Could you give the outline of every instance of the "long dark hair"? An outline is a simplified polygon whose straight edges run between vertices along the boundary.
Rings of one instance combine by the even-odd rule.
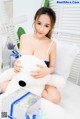
[[[51,38],[52,32],[52,30],[56,21],[56,15],[54,11],[53,10],[53,9],[46,7],[42,7],[39,9],[38,10],[35,15],[34,17],[34,21],[37,19],[39,19],[40,15],[45,14],[46,14],[50,17],[51,23],[51,29],[48,33],[48,34],[45,35],[49,38]]]

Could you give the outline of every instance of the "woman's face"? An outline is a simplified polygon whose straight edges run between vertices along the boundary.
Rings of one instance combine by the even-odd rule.
[[[43,37],[50,31],[51,27],[51,22],[50,17],[46,14],[42,14],[42,16],[41,14],[39,18],[35,20],[35,25],[36,35],[38,38],[42,38]]]

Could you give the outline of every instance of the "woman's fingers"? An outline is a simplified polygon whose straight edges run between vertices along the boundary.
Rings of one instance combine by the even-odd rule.
[[[38,71],[31,71],[31,76],[36,76],[40,74],[40,73],[39,69]]]
[[[15,72],[19,72],[20,71],[20,67],[19,67],[15,65],[14,68],[14,69]]]
[[[44,77],[43,76],[40,71],[35,71],[37,72],[33,72],[32,71],[31,76],[37,79],[38,78]]]
[[[15,72],[19,72],[22,67],[21,64],[20,60],[17,60],[14,64],[14,70]]]
[[[18,61],[15,61],[14,66],[20,66],[20,62],[21,64],[20,60],[16,60]]]

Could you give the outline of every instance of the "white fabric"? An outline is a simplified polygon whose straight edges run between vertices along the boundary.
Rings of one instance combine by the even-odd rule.
[[[56,60],[55,73],[60,75],[64,77],[66,78],[64,79],[67,79],[69,75],[73,61],[76,56],[80,51],[80,49],[78,48],[79,47],[73,44],[64,43],[63,41],[54,40],[56,41],[57,50],[56,55],[57,53]]]
[[[16,72],[15,74],[13,69],[10,69],[6,71],[3,73],[2,74],[0,77],[0,81],[3,81],[3,79],[6,80],[10,80],[12,77],[12,81],[10,81],[9,85],[6,90],[6,93],[11,93],[20,88],[19,84],[17,83],[21,80],[25,81],[27,85],[24,87],[26,90],[30,91],[35,94],[40,96],[45,86],[45,84],[53,85],[54,86],[58,88],[59,89],[63,88],[65,84],[65,81],[63,77],[59,76],[54,74],[55,75],[48,75],[42,78],[38,79],[36,79],[31,76],[30,75],[31,71],[34,71],[39,69],[37,66],[37,64],[41,65],[46,66],[46,65],[43,60],[40,59],[34,56],[28,55],[24,55],[20,57],[20,61],[22,66],[21,72],[17,73]]]
[[[73,82],[67,81],[66,85],[62,91],[61,92],[62,98],[60,106],[66,110],[70,115],[74,117],[74,119],[80,119],[80,86],[77,85],[72,83]]]
[[[76,118],[73,117],[75,116],[72,116],[69,112],[68,114],[68,110],[66,110],[62,107],[58,105],[54,104],[49,101],[42,98],[41,101],[41,110],[43,115],[43,119],[72,119],[76,119]],[[77,119],[78,119],[80,118],[77,118]]]
[[[66,86],[62,92],[62,97],[61,104],[59,105],[54,104],[45,99],[42,98],[41,101],[41,108],[42,114],[44,118],[42,119],[80,119],[80,94],[79,96],[80,92],[80,87],[68,81],[67,80],[67,84]],[[4,95],[0,95],[0,110],[1,108],[1,102],[2,98],[7,96],[9,94],[2,94]]]

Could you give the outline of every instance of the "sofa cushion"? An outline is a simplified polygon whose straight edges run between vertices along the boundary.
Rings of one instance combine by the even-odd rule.
[[[75,58],[79,52],[80,50],[77,45],[73,44],[66,43],[62,41],[55,40],[57,45],[57,48],[56,53],[57,51],[56,60],[55,73],[60,75],[64,77],[66,80],[69,76],[72,64]]]

